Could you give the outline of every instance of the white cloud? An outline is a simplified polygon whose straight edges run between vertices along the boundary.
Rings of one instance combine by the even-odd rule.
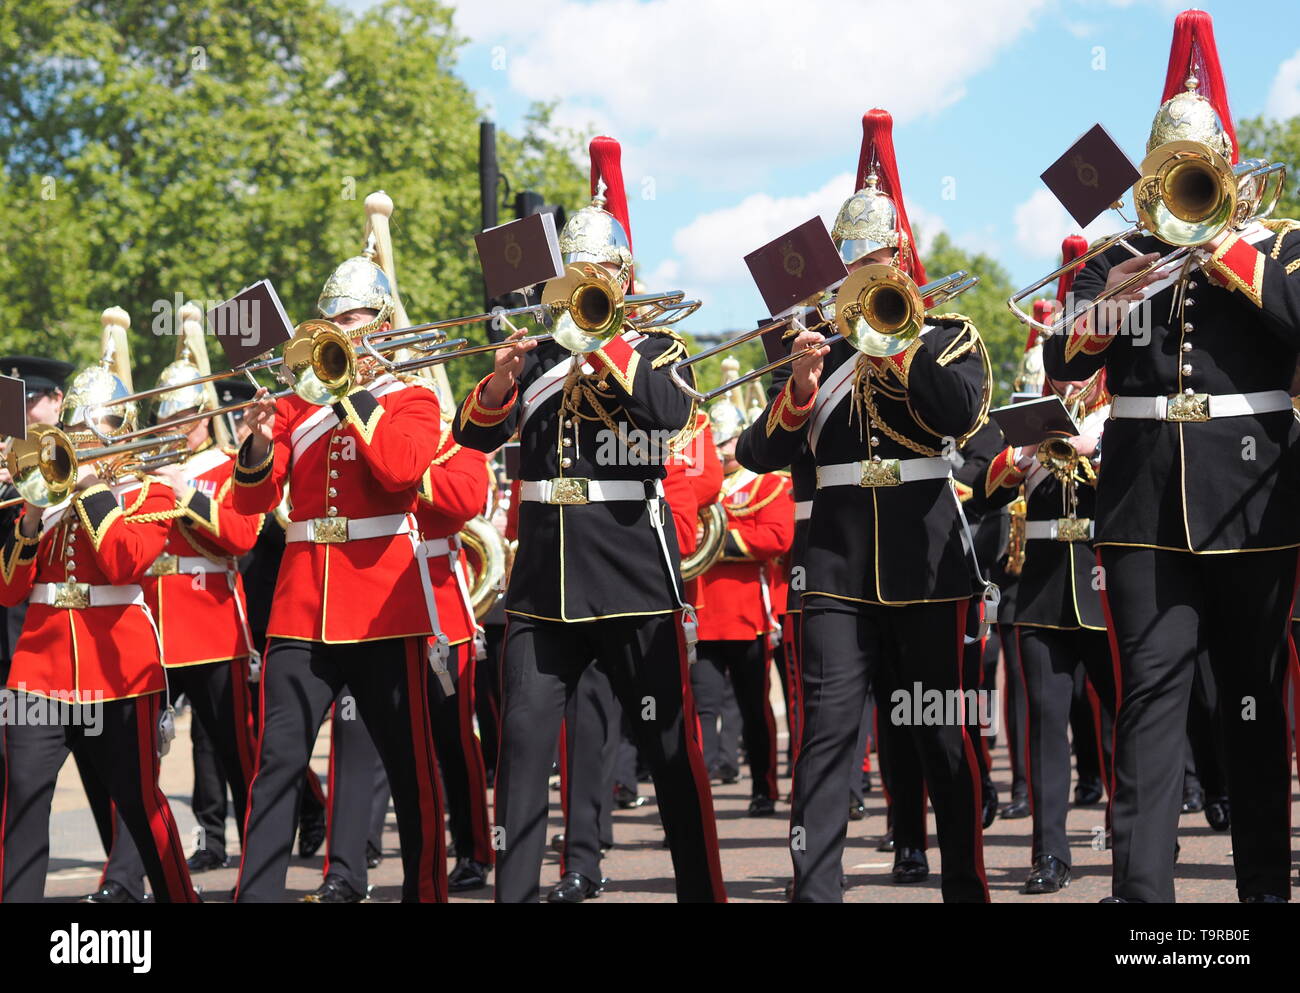
[[[702,160],[712,167],[701,181],[723,189],[742,189],[784,149],[804,159],[841,153],[856,144],[856,122],[869,106],[886,106],[899,124],[934,113],[963,99],[968,79],[995,63],[1029,26],[1048,0],[978,0],[956,5],[947,0],[915,0],[902,6],[890,0],[754,0],[739,9],[733,0],[602,0],[593,4],[573,0],[467,4],[457,11],[457,26],[474,40],[501,50],[511,88],[527,99],[562,100],[569,119],[599,118],[615,136],[645,149],[639,168],[649,176],[699,175]]]
[[[1079,231],[1078,226],[1049,190],[1039,189],[1014,209],[1013,215],[1016,243],[1026,254],[1036,259],[1050,260],[1059,257],[1063,239],[1068,235]],[[1081,232],[1089,242],[1105,234],[1118,230],[1120,224],[1111,214],[1105,213]]]
[[[1278,119],[1286,119],[1300,114],[1300,50],[1293,56],[1282,63],[1272,83],[1266,106],[1266,115]]]

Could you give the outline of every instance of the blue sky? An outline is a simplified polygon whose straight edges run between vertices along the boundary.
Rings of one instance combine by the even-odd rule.
[[[1021,285],[1048,271],[1071,223],[1039,181],[1038,174],[1087,128],[1100,120],[1135,161],[1140,159],[1162,85],[1174,17],[1184,4],[1127,0],[906,0],[747,0],[472,0],[459,6],[456,24],[469,41],[458,70],[501,126],[516,129],[532,99],[559,99],[561,123],[594,127],[623,141],[635,248],[641,275],[656,288],[679,285],[706,300],[692,326],[701,331],[750,325],[763,309],[741,260],[746,252],[818,212],[829,219],[851,189],[864,111],[879,104],[892,112],[903,185],[912,219],[922,238],[942,227],[962,245],[997,257]],[[1201,3],[1213,16],[1234,117],[1300,115],[1300,5],[1282,0]]]

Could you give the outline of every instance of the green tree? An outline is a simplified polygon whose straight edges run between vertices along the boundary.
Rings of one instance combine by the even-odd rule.
[[[481,279],[472,239],[479,222],[477,159],[479,105],[453,69],[459,47],[450,8],[434,0],[389,1],[358,16],[344,13],[323,0],[204,0],[176,5],[131,1],[30,0],[0,8],[0,302],[5,316],[4,349],[38,351],[84,363],[96,355],[100,310],[118,304],[133,316],[132,343],[138,383],[148,382],[174,354],[174,339],[150,333],[154,315],[176,298],[219,301],[260,278],[272,279],[294,321],[312,315],[318,289],[333,266],[362,248],[363,200],[369,191],[385,188],[397,203],[392,226],[401,292],[413,320],[469,314],[481,309]],[[552,130],[547,107],[538,106],[518,136],[499,132],[501,167],[520,189],[525,184],[572,208],[585,200],[586,178],[575,163],[583,135]],[[452,363],[452,384],[463,389],[488,359]]]
[[[1240,121],[1237,125],[1237,134],[1242,158],[1263,158],[1273,162],[1281,162],[1287,164],[1289,184],[1272,216],[1279,218],[1300,219],[1300,191],[1295,177],[1300,176],[1300,116],[1284,120],[1269,119],[1261,116]]]

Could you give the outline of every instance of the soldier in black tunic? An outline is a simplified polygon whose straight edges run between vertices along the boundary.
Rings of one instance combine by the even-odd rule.
[[[1182,794],[1187,715],[1198,646],[1206,646],[1224,704],[1220,709],[1232,803],[1232,849],[1241,900],[1270,903],[1290,898],[1289,788],[1283,645],[1297,576],[1300,430],[1287,395],[1300,346],[1300,232],[1292,221],[1227,226],[1193,253],[1189,266],[1150,274],[1118,299],[1140,307],[1099,306],[1081,315],[1045,345],[1045,369],[1056,380],[1081,380],[1104,368],[1113,398],[1096,498],[1095,539],[1104,581],[1103,599],[1118,661],[1120,702],[1116,723],[1112,899],[1137,902],[1173,902],[1176,833]],[[1178,17],[1163,104],[1156,118],[1149,148],[1177,139],[1197,139],[1235,160],[1236,144],[1207,14],[1191,10]],[[1076,301],[1090,301],[1170,248],[1149,235],[1133,240],[1139,259],[1118,247],[1090,261],[1075,279]]]

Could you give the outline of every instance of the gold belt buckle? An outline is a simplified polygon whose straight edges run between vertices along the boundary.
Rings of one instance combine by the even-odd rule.
[[[322,544],[347,542],[349,537],[348,518],[344,517],[327,517],[313,519],[312,538],[314,543]]]
[[[589,479],[579,477],[561,477],[550,479],[550,504],[566,506],[575,505],[584,505],[589,503],[588,487]]]
[[[1202,422],[1211,420],[1209,406],[1210,394],[1174,394],[1167,399],[1166,420],[1180,422]]]
[[[179,573],[179,556],[169,554],[165,554],[158,557],[149,569],[149,576],[159,577],[169,575],[175,575]]]
[[[1076,542],[1089,540],[1090,534],[1091,519],[1062,518],[1057,520],[1056,540],[1062,542]]]
[[[893,486],[902,484],[900,460],[896,459],[884,459],[878,462],[866,459],[862,463],[860,485],[864,487]]]
[[[53,606],[57,608],[74,609],[82,609],[90,607],[90,589],[88,584],[72,582],[55,583],[54,600]]]

